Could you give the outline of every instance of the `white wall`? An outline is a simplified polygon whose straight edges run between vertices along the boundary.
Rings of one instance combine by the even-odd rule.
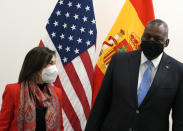
[[[24,58],[27,52],[32,48],[38,45],[43,33],[42,33],[48,18],[50,15],[57,1],[58,0],[14,0],[10,1],[6,0],[1,0],[0,9],[0,106],[1,104],[1,99],[4,88],[7,83],[12,83],[17,82],[18,77],[21,66]],[[166,52],[182,62],[183,62],[183,51],[182,53],[183,46],[182,42],[183,20],[182,13],[183,15],[183,7],[182,9],[183,1],[181,0],[153,0],[156,18],[159,18],[164,20],[168,23],[170,32],[169,35],[171,41],[169,47],[167,47]],[[98,36],[97,44],[98,43],[97,49],[99,50],[101,44],[105,38],[114,22],[123,5],[124,0],[93,0],[97,24]]]
[[[10,1],[6,0],[1,0],[0,9],[0,104],[1,106],[2,95],[4,88],[7,83],[13,83],[17,82],[19,73],[23,62],[23,60],[27,52],[32,48],[38,45],[39,42],[42,34],[41,32],[42,32],[46,24],[48,18],[54,7],[57,0],[14,0]]]

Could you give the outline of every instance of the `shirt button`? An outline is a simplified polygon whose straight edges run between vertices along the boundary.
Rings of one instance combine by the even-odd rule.
[[[129,131],[133,131],[133,129],[131,128],[129,128]]]
[[[136,114],[139,114],[141,112],[138,110],[136,110]]]

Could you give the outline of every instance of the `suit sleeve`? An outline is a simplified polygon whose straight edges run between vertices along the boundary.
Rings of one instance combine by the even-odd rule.
[[[114,56],[113,56],[108,67],[102,83],[102,85],[97,96],[91,111],[89,117],[89,118],[86,125],[85,131],[99,131],[102,125],[110,107],[112,96],[112,86],[113,80],[112,80],[114,60]]]
[[[172,114],[173,124],[172,131],[183,131],[183,69],[182,67],[181,74],[181,75],[179,87],[173,103]]]
[[[2,101],[2,103],[0,113],[0,131],[8,131],[9,129],[9,127],[13,118],[14,105],[13,102],[13,97],[11,93],[12,93],[11,91],[11,87],[7,85],[3,94]]]

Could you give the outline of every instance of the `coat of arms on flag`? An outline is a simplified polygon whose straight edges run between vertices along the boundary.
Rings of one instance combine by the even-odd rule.
[[[110,60],[115,53],[120,52],[128,52],[134,50],[136,50],[140,48],[140,37],[134,32],[131,33],[127,36],[125,36],[125,31],[121,29],[113,38],[113,36],[109,36],[108,39],[108,41],[104,41],[103,44],[100,54],[98,64],[99,66],[99,63],[103,63],[103,67],[104,65],[106,66],[101,69],[105,68],[106,69],[110,61]],[[101,71],[104,72],[105,72],[105,70]]]

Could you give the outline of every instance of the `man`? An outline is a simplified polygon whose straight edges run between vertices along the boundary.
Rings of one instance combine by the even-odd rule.
[[[146,27],[143,34],[142,39],[141,46],[141,50],[131,52],[127,53],[118,53],[113,56],[110,63],[103,81],[102,85],[95,102],[88,120],[85,131],[169,131],[169,113],[172,108],[172,114],[173,124],[172,131],[183,131],[183,64],[174,59],[163,52],[164,48],[168,46],[169,42],[168,35],[168,28],[167,24],[163,20],[156,19],[149,22]]]

